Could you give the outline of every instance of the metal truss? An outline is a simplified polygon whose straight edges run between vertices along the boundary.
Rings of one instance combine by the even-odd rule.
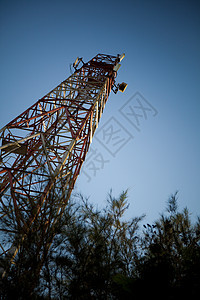
[[[12,261],[16,255],[24,238],[30,230],[38,231],[37,223],[39,219],[43,226],[43,233],[38,244],[42,243],[43,236],[55,223],[57,218],[63,211],[68,201],[86,155],[102,114],[110,92],[114,85],[120,61],[125,55],[114,56],[99,54],[85,64],[80,58],[79,62],[83,66],[76,70],[77,60],[74,66],[75,72],[50,92],[0,130],[0,218],[5,218],[14,214],[15,223],[12,228],[1,228],[1,231],[22,232],[22,238],[17,247],[0,245],[2,255],[12,254]],[[55,211],[52,216],[52,206]]]

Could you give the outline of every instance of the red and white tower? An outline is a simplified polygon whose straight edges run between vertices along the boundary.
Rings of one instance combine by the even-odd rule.
[[[38,248],[42,244],[42,240],[55,223],[57,219],[62,213],[68,201],[83,162],[102,114],[112,88],[115,93],[118,89],[122,91],[126,88],[126,84],[116,85],[115,80],[120,63],[125,54],[115,56],[99,54],[85,64],[79,57],[73,65],[76,71],[68,78],[5,126],[0,131],[0,218],[8,218],[14,216],[15,221],[10,228],[0,228],[5,234],[9,229],[9,233],[21,232],[21,239],[16,247],[1,244],[0,248],[3,255],[11,255],[13,261],[27,234],[38,230],[38,224],[43,224],[43,233],[38,241]],[[47,249],[51,239],[45,244]]]

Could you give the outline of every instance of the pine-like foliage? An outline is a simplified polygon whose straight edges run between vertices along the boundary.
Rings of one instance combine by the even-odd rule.
[[[144,215],[127,220],[125,213],[128,209],[127,191],[123,191],[117,199],[109,192],[106,208],[99,210],[80,194],[70,200],[59,222],[54,227],[54,233],[47,233],[54,236],[49,252],[43,255],[44,263],[40,273],[37,272],[39,265],[37,247],[37,234],[41,234],[42,227],[35,233],[27,237],[18,255],[18,259],[1,283],[1,299],[94,299],[146,299],[151,296],[155,299],[183,299],[185,296],[194,300],[200,293],[200,219],[197,219],[196,224],[192,224],[189,211],[185,208],[181,213],[178,209],[177,192],[168,199],[166,211],[154,224],[144,224],[142,229],[141,222],[144,222]],[[2,260],[1,265],[5,268],[6,262]],[[48,239],[48,234],[44,239],[44,244]],[[14,240],[18,238],[17,233]]]

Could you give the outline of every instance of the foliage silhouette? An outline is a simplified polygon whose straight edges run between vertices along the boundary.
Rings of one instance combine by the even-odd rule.
[[[99,210],[80,194],[69,202],[60,220],[54,228],[54,238],[48,253],[45,253],[43,266],[39,275],[37,271],[39,260],[37,245],[37,235],[41,233],[43,224],[39,224],[38,231],[30,234],[25,240],[17,258],[16,263],[11,269],[1,283],[1,299],[140,299],[146,299],[151,296],[155,299],[179,299],[183,297],[197,297],[200,292],[200,219],[198,218],[195,224],[191,223],[189,211],[185,208],[181,213],[178,209],[177,192],[168,199],[166,211],[154,224],[144,224],[142,229],[141,223],[144,219],[144,215],[127,220],[124,215],[129,208],[127,191],[123,191],[117,199],[109,192],[106,208]],[[7,261],[1,260],[1,266],[5,267]],[[48,233],[44,238],[44,243],[48,241]],[[35,286],[34,292],[32,288],[33,281]],[[17,232],[15,238],[19,238]]]

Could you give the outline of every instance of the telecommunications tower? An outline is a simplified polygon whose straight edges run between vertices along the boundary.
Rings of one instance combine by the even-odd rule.
[[[20,237],[18,244],[4,245],[1,240],[0,249],[2,257],[10,256],[10,262],[14,263],[15,258],[24,241],[30,232],[34,233],[42,229],[42,233],[37,239],[38,254],[42,246],[47,252],[51,243],[52,235],[48,235],[65,209],[76,180],[84,161],[95,131],[97,127],[109,95],[112,89],[115,93],[119,90],[123,92],[128,84],[122,83],[116,85],[115,80],[120,65],[120,61],[124,58],[124,54],[115,56],[99,54],[85,64],[81,58],[77,58],[73,65],[74,73],[46,95],[10,122],[0,130],[0,219],[9,220],[11,215],[15,221],[10,226],[1,228],[1,234],[9,234],[18,232]]]

